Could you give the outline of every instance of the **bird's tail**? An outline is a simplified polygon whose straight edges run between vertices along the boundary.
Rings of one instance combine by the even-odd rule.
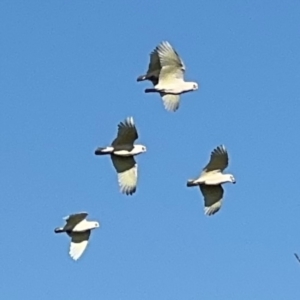
[[[147,88],[146,90],[145,88],[145,93],[156,93],[160,91],[155,90],[157,89],[151,88]]]
[[[112,153],[114,148],[112,147],[98,147],[95,151],[95,155],[105,155],[110,154]]]
[[[199,185],[193,181],[195,180],[188,180],[187,183],[187,187],[191,187]]]
[[[142,75],[137,78],[137,82],[143,81],[147,79],[146,76],[147,75]]]
[[[61,233],[66,231],[62,228],[60,227],[59,227],[57,228],[55,228],[54,232],[57,233]]]

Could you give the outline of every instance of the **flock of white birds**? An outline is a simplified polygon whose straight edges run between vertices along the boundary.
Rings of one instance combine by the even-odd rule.
[[[185,82],[184,77],[186,68],[183,61],[169,42],[162,42],[150,53],[150,62],[146,74],[138,77],[136,81],[142,81],[147,80],[152,82],[153,88],[144,89],[146,93],[159,93],[162,99],[165,109],[174,113],[179,108],[180,100],[180,95],[184,93],[197,90],[199,85],[195,82]],[[134,156],[146,152],[147,150],[146,146],[133,143],[138,139],[138,134],[133,117],[128,117],[124,121],[119,123],[117,136],[113,141],[110,146],[97,148],[94,155],[110,155],[114,167],[117,173],[120,192],[127,195],[131,195],[135,193],[137,188],[138,170],[138,166],[135,160]],[[229,182],[233,183],[237,182],[232,174],[224,174],[223,172],[228,166],[229,160],[228,153],[225,147],[222,145],[214,149],[211,153],[210,159],[208,163],[202,170],[200,176],[196,179],[187,180],[187,187],[198,186],[204,198],[204,213],[209,216],[214,214],[220,210],[224,192],[222,184]],[[79,259],[87,247],[91,230],[100,227],[99,222],[86,220],[88,213],[82,212],[65,217],[66,223],[63,227],[56,228],[54,233],[66,233],[71,239],[69,254],[75,260]]]

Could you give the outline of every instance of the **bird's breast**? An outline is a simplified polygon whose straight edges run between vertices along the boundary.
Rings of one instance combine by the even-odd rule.
[[[125,150],[116,150],[118,151],[114,151],[114,154],[118,156],[128,157],[129,156],[133,156],[134,154],[132,149],[131,151]]]

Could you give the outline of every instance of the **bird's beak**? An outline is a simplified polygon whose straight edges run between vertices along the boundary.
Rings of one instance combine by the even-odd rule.
[[[234,179],[233,184],[236,184],[236,181]]]

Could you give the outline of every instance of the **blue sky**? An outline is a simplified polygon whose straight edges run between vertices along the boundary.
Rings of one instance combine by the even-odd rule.
[[[299,148],[300,42],[300,1],[203,1],[197,0],[157,1],[93,1],[18,1],[3,0],[0,4],[1,33],[0,106],[0,166],[1,220],[2,228],[0,258],[1,297],[12,300],[27,299],[152,300],[245,299],[300,299],[300,266],[292,254],[300,250]],[[186,79],[200,82],[200,90],[182,96],[181,107],[175,114],[165,111],[158,95],[144,94],[144,90],[151,83],[137,83],[136,78],[147,70],[149,52],[162,40],[168,40],[182,56],[187,68]],[[109,144],[116,135],[117,124],[129,115],[134,117],[140,136],[138,142],[147,145],[148,152],[137,157],[139,165],[139,183],[137,193],[130,198],[119,193],[116,174],[108,157],[97,157],[93,154],[96,147]],[[231,155],[228,171],[236,175],[237,185],[225,185],[225,200],[221,211],[212,217],[203,216],[203,198],[197,188],[186,189],[186,180],[197,176],[208,159],[212,149],[223,142]],[[64,235],[55,235],[52,229],[63,224],[62,217],[81,210],[89,212],[89,219],[101,221],[102,227],[94,231],[87,250],[79,261],[73,262],[68,255],[69,239]]]

